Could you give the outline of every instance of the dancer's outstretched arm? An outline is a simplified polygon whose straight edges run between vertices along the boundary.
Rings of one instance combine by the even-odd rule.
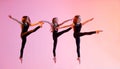
[[[9,18],[15,21],[20,24],[24,24],[23,23],[10,15],[8,15]]]
[[[42,20],[44,21],[41,22],[48,23],[49,24],[51,28],[50,29],[51,32],[53,32],[53,24],[51,22],[47,21]]]
[[[69,21],[73,20],[74,19],[70,19],[66,20],[59,24],[59,26],[60,26]]]
[[[95,18],[92,18],[87,20],[83,22],[82,21],[82,25],[84,25],[89,22],[93,20]]]
[[[52,26],[52,23],[51,22],[42,20],[42,22],[47,23],[51,26]]]
[[[34,26],[40,24],[44,24],[44,22],[42,21],[41,21],[34,23],[30,23],[30,26]]]
[[[56,28],[61,29],[64,28],[69,27],[73,28],[74,24],[69,24],[71,25],[67,25],[62,27],[58,27]]]
[[[51,27],[52,29],[53,25],[53,24],[48,21],[43,21],[41,22],[48,23]]]

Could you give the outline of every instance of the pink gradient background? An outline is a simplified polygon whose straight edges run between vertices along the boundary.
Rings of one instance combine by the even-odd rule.
[[[0,34],[0,69],[120,69],[120,0],[0,0]],[[21,64],[18,58],[19,58],[19,51],[21,46],[21,42],[20,33],[21,32],[20,25],[16,23],[17,22],[10,20],[7,16],[10,14],[20,20],[23,15],[29,15],[33,23],[34,22],[41,20],[46,20],[51,21],[53,17],[57,17],[59,18],[59,22],[61,22],[72,17],[77,14],[80,14],[82,18],[82,22],[92,17],[94,17],[93,21],[85,25],[82,29],[82,31],[88,31],[93,30],[100,29],[104,30],[104,32],[97,35],[95,34],[96,35],[85,36],[81,38],[81,63],[80,65],[76,59],[77,58],[75,42],[72,34],[74,30],[72,30],[65,34],[60,37],[58,41],[57,52],[57,62],[55,65],[52,59],[53,58],[52,53],[52,42],[53,44],[52,37],[52,33],[49,31],[50,27],[47,23],[40,29],[36,32],[30,35],[28,38],[24,52],[24,55],[23,64]],[[68,24],[72,23],[73,22],[69,22]],[[31,27],[30,29],[34,28],[35,27]]]

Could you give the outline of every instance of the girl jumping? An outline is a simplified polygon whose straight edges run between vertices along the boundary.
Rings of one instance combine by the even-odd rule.
[[[59,24],[58,23],[58,18],[56,17],[52,19],[52,23],[51,23],[47,21],[42,21],[47,23],[50,24],[51,28],[52,35],[54,43],[53,41],[53,54],[54,58],[53,59],[56,64],[56,50],[58,39],[59,36],[71,30],[71,27],[65,30],[58,32],[58,27],[69,21],[73,20],[71,19],[69,19]]]
[[[43,22],[40,21],[36,23],[32,24],[30,18],[28,16],[24,16],[22,17],[22,21],[20,21],[16,19],[9,15],[9,18],[15,21],[21,25],[21,31],[22,29],[21,33],[21,37],[22,41],[20,52],[20,57],[19,58],[22,64],[23,53],[27,39],[27,36],[39,29],[41,26],[42,28]],[[35,26],[36,25],[40,25],[38,26],[32,30],[28,31],[30,25],[31,26]]]

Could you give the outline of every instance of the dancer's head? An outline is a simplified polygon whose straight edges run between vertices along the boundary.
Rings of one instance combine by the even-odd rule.
[[[29,17],[30,16],[23,16],[22,18],[22,22],[25,23],[31,23],[31,21]]]
[[[77,16],[74,16],[73,22],[74,24],[82,22],[81,21],[80,15],[75,15]]]
[[[58,18],[56,17],[55,16],[52,20],[52,21],[53,24],[57,23],[58,25]]]

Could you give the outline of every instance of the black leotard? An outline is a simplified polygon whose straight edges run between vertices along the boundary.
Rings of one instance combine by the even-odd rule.
[[[80,37],[86,35],[90,35],[96,33],[96,31],[86,32],[80,32],[82,27],[82,26],[81,22],[80,24],[75,24],[74,27],[74,31],[73,35],[76,41],[77,51],[77,56],[80,57]]]
[[[20,52],[20,58],[24,57],[23,56],[23,52],[26,42],[27,38],[26,37],[30,34],[34,32],[40,28],[40,26],[39,26],[32,30],[28,31],[28,29],[30,25],[27,23],[23,23],[22,25],[21,23],[22,31],[21,32],[22,44]]]
[[[64,33],[68,32],[68,31],[72,29],[70,28],[69,28],[60,32],[57,31],[59,30],[55,28],[59,26],[60,25],[53,25],[53,41],[54,39],[53,48],[53,56],[56,57],[56,50],[57,42],[57,38]]]

